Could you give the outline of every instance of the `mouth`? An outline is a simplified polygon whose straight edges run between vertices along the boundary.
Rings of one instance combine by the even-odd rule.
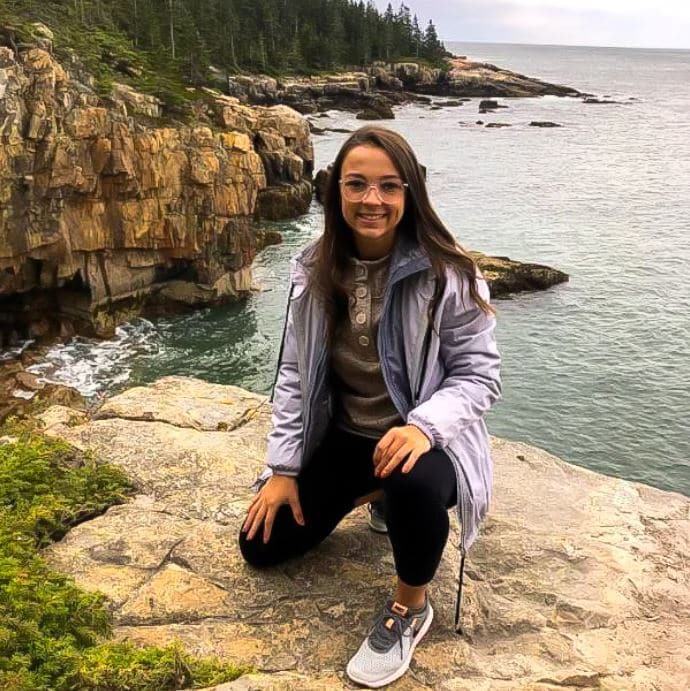
[[[382,219],[386,217],[387,213],[357,213],[357,217],[365,221],[373,222]]]

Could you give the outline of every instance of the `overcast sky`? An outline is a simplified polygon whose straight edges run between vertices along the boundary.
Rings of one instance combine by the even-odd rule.
[[[405,0],[405,4],[425,23],[431,18],[436,26],[440,37],[445,40],[607,46],[678,48],[690,49],[690,0]],[[383,10],[388,5],[388,0],[376,0],[376,4]],[[401,0],[392,0],[393,7],[397,10]]]

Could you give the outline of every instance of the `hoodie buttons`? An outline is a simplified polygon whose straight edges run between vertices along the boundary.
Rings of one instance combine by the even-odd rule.
[[[360,345],[364,347],[368,346],[370,342],[369,336],[363,335],[361,336],[360,336],[358,340]]]
[[[367,316],[365,312],[360,312],[356,315],[355,319],[356,323],[360,325],[364,325],[365,324],[367,320]]]

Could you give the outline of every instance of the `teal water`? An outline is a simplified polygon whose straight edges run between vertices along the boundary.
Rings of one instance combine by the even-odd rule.
[[[586,105],[572,98],[501,99],[510,108],[479,116],[477,98],[461,107],[433,111],[425,106],[404,106],[389,125],[406,135],[429,170],[430,195],[444,220],[464,245],[490,253],[552,265],[571,274],[570,283],[542,292],[498,301],[498,336],[503,357],[504,398],[487,419],[492,433],[538,445],[567,460],[599,471],[690,494],[690,86],[690,52],[450,43],[455,52],[625,102],[621,105]],[[95,397],[167,374],[187,374],[267,392],[272,384],[286,299],[288,258],[320,231],[320,209],[315,204],[305,217],[278,226],[284,233],[284,244],[264,250],[256,264],[256,277],[263,290],[244,303],[154,322],[138,320],[121,328],[114,340],[98,343],[79,339],[51,351],[42,371]],[[346,135],[315,136],[317,168],[329,163]],[[360,124],[350,115],[333,113],[318,124],[355,128]],[[477,119],[512,123],[509,129],[488,129],[474,124]],[[529,127],[530,120],[552,120],[564,125],[556,130]]]

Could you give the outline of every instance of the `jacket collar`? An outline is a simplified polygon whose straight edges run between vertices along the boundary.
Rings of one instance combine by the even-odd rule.
[[[396,235],[389,271],[389,282],[394,282],[414,273],[431,267],[431,262],[427,254],[415,238],[411,238],[400,232]],[[294,261],[302,274],[309,274],[309,264],[314,260],[319,240],[319,238],[310,243],[295,256]]]

